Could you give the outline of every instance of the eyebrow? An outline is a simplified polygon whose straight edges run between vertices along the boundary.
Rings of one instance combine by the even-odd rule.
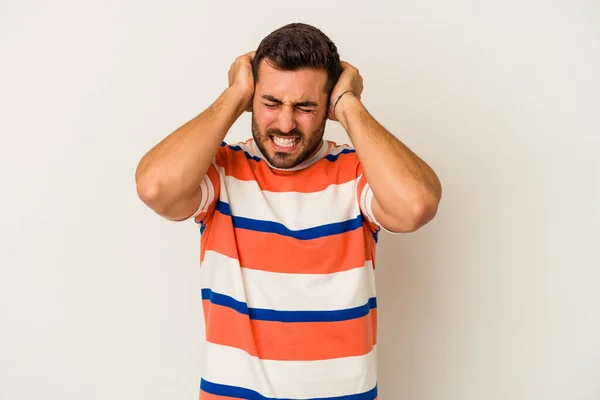
[[[317,107],[317,103],[313,101],[304,101],[300,102],[294,103],[294,106],[305,107]],[[271,102],[280,104],[284,103],[282,101],[271,95],[262,95],[262,98]]]

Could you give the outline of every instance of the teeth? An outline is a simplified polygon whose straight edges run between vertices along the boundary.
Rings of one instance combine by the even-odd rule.
[[[283,138],[274,136],[273,139],[275,143],[277,146],[286,147],[292,147],[297,143],[297,139],[295,138]]]

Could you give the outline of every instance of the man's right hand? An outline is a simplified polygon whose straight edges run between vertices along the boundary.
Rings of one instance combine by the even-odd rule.
[[[235,61],[231,65],[228,74],[229,87],[240,91],[240,92],[248,102],[244,108],[247,112],[252,110],[252,103],[254,91],[254,80],[252,70],[252,63],[255,53],[254,51],[238,56]]]

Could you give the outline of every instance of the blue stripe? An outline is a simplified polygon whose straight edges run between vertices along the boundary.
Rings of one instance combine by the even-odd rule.
[[[373,238],[376,243],[378,242],[378,237],[380,229],[379,227],[375,232],[372,233]]]
[[[221,201],[222,200],[218,200],[216,206],[216,210],[217,210],[222,214],[227,216],[231,216],[231,212],[229,204]]]
[[[200,389],[208,393],[219,396],[230,397],[251,400],[293,400],[288,398],[274,398],[266,397],[255,391],[249,389],[233,386],[214,383],[201,379],[200,385]],[[363,393],[331,397],[324,397],[305,399],[303,400],[374,400],[378,394],[377,384],[373,389]]]
[[[355,153],[355,150],[353,149],[343,149],[339,154],[335,155],[330,154],[324,157],[326,159],[329,161],[333,162],[337,161],[338,157],[343,154],[348,154]]]
[[[363,222],[363,215],[359,215],[353,219],[300,230],[290,230],[282,224],[276,222],[259,220],[236,216],[232,216],[233,227],[261,232],[272,233],[292,237],[299,240],[308,240],[345,233],[360,228]],[[231,216],[230,205],[219,200],[215,208],[224,215]]]
[[[284,322],[335,322],[349,320],[359,318],[368,315],[371,309],[377,308],[377,303],[376,298],[370,298],[364,305],[352,308],[339,310],[313,311],[284,311],[268,309],[253,308],[249,308],[246,303],[237,300],[229,296],[215,292],[206,288],[201,290],[202,299],[207,300],[216,305],[227,307],[233,309],[242,314],[247,315],[253,320]]]
[[[211,303],[231,308],[242,314],[248,315],[249,311],[246,302],[241,302],[229,296],[214,292],[210,289],[205,288],[201,290],[201,296],[203,300],[210,300]]]

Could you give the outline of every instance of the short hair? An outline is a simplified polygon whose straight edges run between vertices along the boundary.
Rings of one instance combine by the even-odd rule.
[[[290,71],[305,68],[324,69],[327,73],[328,79],[324,90],[330,95],[342,71],[342,67],[336,45],[320,30],[313,26],[303,23],[290,23],[272,32],[261,41],[257,49],[253,60],[252,67],[255,82],[258,82],[258,72],[261,61],[266,58],[270,65],[279,70]]]

